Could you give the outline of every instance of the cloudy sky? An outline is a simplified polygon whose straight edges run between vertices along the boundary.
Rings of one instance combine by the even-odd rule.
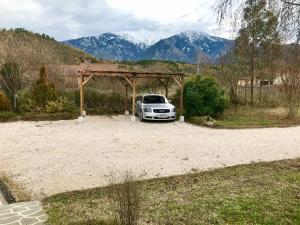
[[[179,32],[187,30],[194,30],[201,31],[220,36],[227,36],[225,29],[220,30],[217,24],[214,8],[215,0],[0,0],[0,28],[9,28],[22,27],[34,32],[45,33],[56,38],[58,40],[63,40],[85,36],[97,35],[104,32],[112,32],[135,31],[143,29],[154,31],[158,30],[172,32]]]

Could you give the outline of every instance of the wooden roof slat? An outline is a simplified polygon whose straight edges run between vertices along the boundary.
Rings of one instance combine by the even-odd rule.
[[[183,77],[188,76],[187,74],[183,73],[175,73],[155,72],[150,72],[130,71],[109,71],[91,70],[79,70],[78,72],[77,70],[78,76],[84,75],[85,76],[89,76],[93,74],[94,76],[111,77],[124,77],[125,75],[127,76],[141,78],[148,78],[167,77],[178,76]]]

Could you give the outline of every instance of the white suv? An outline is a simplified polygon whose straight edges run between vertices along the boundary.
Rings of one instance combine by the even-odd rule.
[[[134,114],[138,115],[141,121],[148,120],[166,120],[175,121],[176,117],[176,108],[171,104],[170,103],[167,98],[161,95],[151,94],[141,96],[137,96],[136,101],[136,113]]]

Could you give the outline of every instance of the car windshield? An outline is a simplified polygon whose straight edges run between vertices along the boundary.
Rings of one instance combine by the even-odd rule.
[[[143,101],[143,103],[148,104],[154,104],[165,103],[165,98],[162,96],[152,95],[148,95],[150,96],[144,96]]]

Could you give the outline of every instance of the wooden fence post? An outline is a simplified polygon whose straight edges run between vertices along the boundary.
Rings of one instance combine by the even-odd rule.
[[[84,76],[85,75],[81,74],[80,87],[80,116],[83,117],[84,105],[84,83],[83,85],[84,81]]]

